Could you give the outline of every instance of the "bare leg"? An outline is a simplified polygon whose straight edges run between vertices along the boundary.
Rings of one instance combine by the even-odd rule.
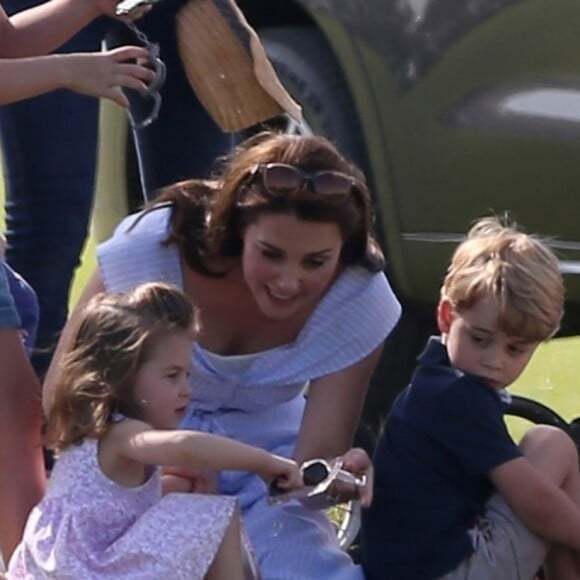
[[[0,515],[0,547],[5,564],[21,538],[26,519],[32,507],[41,499],[45,486],[45,477],[42,451],[41,430],[42,419],[39,381],[30,363],[17,330],[9,328],[0,329]]]
[[[576,504],[580,506],[580,480],[578,452],[575,444],[564,432],[556,428],[545,426],[539,426],[530,430],[523,438],[520,446],[524,454],[528,459],[539,471],[563,490]],[[557,546],[550,550],[545,561],[545,567],[549,578],[555,580],[578,580],[580,576],[580,561],[569,548]]]
[[[242,551],[241,535],[240,516],[237,507],[233,514],[230,524],[227,529],[219,549],[214,560],[211,565],[206,576],[206,580],[244,580],[243,560]]]

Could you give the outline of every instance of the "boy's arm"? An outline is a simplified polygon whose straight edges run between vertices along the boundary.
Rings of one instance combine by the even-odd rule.
[[[77,32],[97,17],[104,14],[114,16],[115,7],[119,0],[51,0],[40,5],[18,13],[9,18],[0,6],[0,57],[5,58],[23,57],[44,54],[52,51],[60,46]]]
[[[580,508],[558,487],[541,474],[524,456],[505,463],[491,470],[489,474],[491,480],[497,491],[502,495],[518,517],[534,532],[552,542],[562,544],[580,552]]]
[[[147,51],[139,47],[123,47],[108,52],[96,53],[63,54],[17,59],[0,59],[0,105],[31,97],[61,88],[66,88],[90,96],[108,98],[126,107],[129,103],[119,87],[126,87],[141,91],[146,89],[146,82],[151,81],[154,75],[153,71],[136,64],[130,64],[124,61],[138,58],[147,59]]]

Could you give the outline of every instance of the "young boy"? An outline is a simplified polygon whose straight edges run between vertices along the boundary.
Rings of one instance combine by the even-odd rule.
[[[563,312],[563,283],[556,256],[540,241],[488,217],[477,222],[455,252],[443,283],[436,317],[442,337],[429,339],[410,384],[397,398],[389,414],[374,457],[375,483],[373,504],[363,515],[363,558],[367,579],[531,580],[543,562],[551,579],[580,578],[580,481],[577,449],[569,437],[557,429],[545,426],[533,427],[516,446],[504,425],[503,411],[508,394],[504,391],[521,375],[539,344],[557,332]]]

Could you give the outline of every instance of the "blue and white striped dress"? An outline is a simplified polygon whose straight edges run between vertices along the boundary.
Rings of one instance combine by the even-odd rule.
[[[383,273],[372,274],[358,266],[343,272],[320,302],[303,328],[295,342],[255,354],[240,368],[222,364],[198,345],[194,347],[192,377],[193,393],[190,407],[182,423],[183,427],[221,434],[287,456],[291,455],[298,435],[305,403],[303,388],[309,381],[352,365],[373,351],[389,334],[400,316],[400,306]],[[268,506],[265,500],[266,486],[256,475],[237,472],[222,472],[219,492],[238,496],[247,529],[265,580],[363,580],[363,573],[338,546],[334,532],[324,513],[307,510],[294,502],[278,507]],[[129,216],[120,224],[112,238],[98,247],[99,264],[105,287],[110,291],[124,291],[140,283],[153,280],[164,280],[183,288],[179,254],[176,246],[163,247],[160,242],[167,237],[169,208],[165,207],[148,214],[131,230],[136,216]]]

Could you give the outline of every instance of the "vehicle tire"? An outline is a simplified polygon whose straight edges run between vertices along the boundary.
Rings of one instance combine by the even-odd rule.
[[[430,336],[438,333],[435,314],[431,309],[422,308],[409,301],[403,301],[401,318],[391,333],[386,339],[382,355],[373,375],[365,403],[363,414],[366,423],[371,426],[377,436],[381,429],[389,409],[399,392],[408,385],[417,363],[417,357],[424,349]]]
[[[343,74],[331,50],[320,32],[313,28],[305,27],[277,27],[261,30],[260,36],[266,51],[282,83],[303,109],[304,124],[298,125],[287,118],[280,118],[268,124],[294,133],[323,135],[335,143],[340,150],[364,171],[368,170],[366,150],[353,100]]]
[[[321,134],[333,141],[341,151],[364,171],[372,185],[372,176],[369,170],[367,151],[353,99],[343,73],[325,39],[316,29],[305,27],[281,27],[262,30],[260,34],[265,49],[282,83],[303,108],[304,123],[299,125],[285,117],[281,117],[266,125],[291,133],[304,134]],[[394,397],[409,381],[418,353],[422,350],[429,335],[436,331],[433,315],[423,313],[413,305],[405,303],[401,320],[386,344],[383,356],[375,374],[363,416],[363,421],[373,429],[376,435]]]

